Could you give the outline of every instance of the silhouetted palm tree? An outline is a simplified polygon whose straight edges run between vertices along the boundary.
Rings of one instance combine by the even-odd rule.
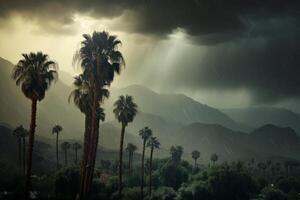
[[[68,148],[69,150],[71,146],[69,142],[63,142],[61,145],[61,147],[65,155],[65,165],[68,165],[68,159],[67,154]]]
[[[37,101],[40,101],[44,99],[46,91],[48,90],[51,84],[56,78],[57,73],[56,69],[57,65],[54,61],[49,60],[48,55],[44,54],[41,52],[36,52],[38,53],[22,54],[23,58],[18,63],[15,67],[13,71],[13,78],[16,82],[17,85],[21,85],[22,91],[26,97],[31,100],[31,120],[29,132],[28,151],[27,162],[27,166],[25,194],[26,198],[28,198],[30,187],[30,181],[32,165],[32,156],[34,141],[34,136],[36,125],[36,117]]]
[[[210,156],[212,157],[210,158],[213,163],[214,166],[215,164],[215,163],[218,159],[218,155],[214,153]]]
[[[197,168],[197,160],[200,156],[200,152],[196,150],[195,149],[192,153],[192,157],[194,160],[195,168]]]
[[[141,199],[143,199],[144,195],[143,191],[144,185],[144,165],[145,151],[145,147],[148,140],[152,135],[152,130],[150,128],[146,127],[144,128],[139,131],[139,135],[140,135],[143,141],[142,159],[141,170]]]
[[[171,158],[173,162],[178,163],[176,164],[180,163],[183,152],[183,147],[181,146],[172,146],[170,149]]]
[[[72,148],[74,149],[75,153],[75,164],[77,164],[78,158],[78,150],[82,148],[81,144],[77,143],[79,142],[74,142],[76,143],[73,143]]]
[[[58,144],[58,139],[59,133],[64,129],[59,125],[55,125],[52,129],[52,134],[56,134],[56,159],[57,169],[59,169],[59,159]]]
[[[121,136],[120,141],[119,160],[119,199],[123,198],[122,197],[122,179],[123,159],[123,145],[124,141],[125,129],[128,124],[129,123],[133,121],[137,113],[137,104],[133,102],[133,97],[128,95],[124,96],[122,94],[114,104],[114,107],[113,111],[115,115],[115,117],[121,125]]]
[[[150,147],[151,151],[150,149],[150,167],[149,182],[149,196],[151,199],[152,185],[152,169],[153,153],[154,149],[156,149],[160,147],[160,143],[157,139],[156,137],[150,137],[150,139],[148,141],[147,146]]]
[[[118,40],[116,36],[109,35],[109,32],[98,32],[94,31],[92,35],[85,34],[83,35],[84,39],[81,43],[81,47],[75,56],[75,61],[79,61],[83,71],[82,78],[87,84],[87,101],[85,113],[88,124],[88,130],[85,131],[85,137],[83,158],[81,168],[81,177],[79,199],[85,199],[90,189],[90,186],[92,181],[98,142],[99,128],[99,119],[97,116],[97,111],[104,99],[110,93],[103,94],[104,91],[109,91],[104,88],[109,87],[114,78],[114,74],[120,72],[121,66],[125,64],[123,57],[120,51],[118,51],[118,45],[122,43]]]
[[[137,149],[137,146],[131,143],[128,143],[126,149],[128,152],[128,167],[129,173],[131,173],[132,163],[134,153]]]

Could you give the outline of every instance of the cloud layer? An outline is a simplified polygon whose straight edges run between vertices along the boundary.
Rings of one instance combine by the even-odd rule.
[[[296,0],[228,0],[221,1],[213,0],[80,0],[73,1],[69,0],[60,1],[56,0],[46,0],[42,1],[30,0],[25,1],[21,0],[7,1],[0,0],[0,19],[9,21],[10,16],[18,15],[35,23],[43,30],[57,34],[70,34],[74,33],[71,25],[74,23],[74,14],[88,15],[98,19],[115,19],[114,29],[129,33],[144,34],[154,38],[164,38],[176,30],[182,29],[191,43],[206,47],[205,56],[200,58],[196,55],[201,52],[186,52],[188,59],[185,67],[182,60],[173,69],[167,72],[166,80],[170,87],[176,88],[199,89],[228,90],[244,89],[250,91],[256,103],[273,103],[289,98],[300,97],[300,38],[300,2]],[[2,27],[6,25],[2,22]]]

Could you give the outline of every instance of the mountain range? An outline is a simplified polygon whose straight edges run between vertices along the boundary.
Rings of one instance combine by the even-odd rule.
[[[220,110],[196,101],[189,97],[181,94],[161,94],[139,85],[132,85],[122,88],[111,88],[110,98],[105,102],[106,122],[102,124],[100,132],[100,146],[109,149],[118,149],[119,143],[120,125],[114,118],[112,112],[113,102],[122,94],[132,95],[139,108],[139,112],[133,123],[128,126],[125,138],[125,143],[132,142],[140,147],[141,142],[137,131],[146,126],[151,127],[155,135],[159,137],[162,144],[162,147],[157,156],[166,156],[170,146],[176,144],[184,146],[187,158],[192,150],[197,149],[202,152],[203,160],[208,160],[211,153],[218,153],[223,160],[241,159],[248,157],[262,157],[293,158],[298,159],[297,150],[299,153],[299,138],[295,130],[300,133],[300,115],[289,110],[273,107],[253,107],[242,109],[234,109]],[[58,124],[63,125],[62,139],[82,139],[84,115],[72,104],[68,102],[68,97],[72,89],[71,83],[72,77],[66,73],[62,73],[63,81],[58,80],[48,91],[44,100],[38,104],[37,123],[37,135],[50,139],[55,137],[50,134],[53,125]],[[24,97],[20,89],[11,78],[13,64],[5,59],[0,58],[0,71],[1,75],[0,84],[0,124],[12,128],[21,124],[28,127],[30,115],[30,101]]]

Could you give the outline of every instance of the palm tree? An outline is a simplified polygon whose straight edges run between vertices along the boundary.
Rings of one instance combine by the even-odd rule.
[[[192,153],[192,157],[194,160],[195,164],[195,168],[197,168],[197,160],[200,156],[200,152],[196,150],[195,149]]]
[[[183,147],[181,146],[172,146],[170,149],[171,159],[172,161],[178,164],[179,163],[180,163],[183,152]]]
[[[27,159],[27,166],[26,181],[25,194],[26,198],[28,198],[30,187],[30,181],[32,165],[32,156],[34,141],[34,136],[36,125],[36,117],[37,101],[40,101],[44,99],[46,91],[48,90],[51,84],[57,77],[57,70],[56,72],[57,64],[53,61],[49,60],[48,55],[44,54],[41,52],[36,52],[38,53],[22,54],[23,57],[14,68],[12,78],[15,80],[17,85],[21,85],[22,91],[27,98],[31,100],[31,120],[29,132],[28,152]]]
[[[71,146],[69,142],[63,142],[61,145],[61,147],[65,155],[65,165],[68,165],[67,152],[68,150]]]
[[[13,135],[17,138],[18,142],[18,154],[19,166],[21,170],[22,165],[22,161],[21,157],[22,151],[22,141],[21,141],[23,136],[26,131],[23,127],[22,125],[20,126],[19,126],[13,130]]]
[[[150,167],[149,182],[149,196],[151,199],[152,185],[152,169],[153,153],[154,149],[158,149],[160,147],[160,143],[157,139],[156,137],[150,137],[150,139],[148,141],[147,146],[150,147],[151,151],[150,149]]]
[[[75,153],[75,164],[77,164],[78,158],[78,149],[81,149],[82,148],[81,144],[78,143],[78,142],[74,142],[76,143],[73,143],[72,148],[74,149]]]
[[[86,93],[83,95],[85,100],[85,106],[86,110],[84,110],[86,117],[86,127],[84,139],[84,151],[81,169],[81,178],[79,195],[79,199],[86,199],[92,182],[97,147],[98,143],[99,127],[99,119],[97,116],[97,111],[104,99],[109,93],[106,88],[109,87],[114,78],[114,73],[120,73],[121,66],[125,64],[122,54],[118,51],[118,47],[121,42],[116,36],[109,35],[109,32],[98,32],[94,31],[92,35],[86,34],[83,35],[84,39],[81,43],[81,47],[74,57],[74,61],[79,61],[83,72],[81,76],[87,86]]]
[[[121,125],[121,136],[120,141],[119,160],[119,199],[121,199],[122,195],[122,179],[123,159],[123,145],[124,141],[125,129],[128,124],[128,123],[133,122],[134,119],[137,113],[137,104],[133,102],[133,97],[131,96],[126,95],[126,96],[121,95],[118,99],[114,104],[114,108],[113,111],[115,115],[115,117]]]
[[[145,151],[145,147],[148,140],[152,135],[152,130],[150,128],[146,127],[144,128],[139,131],[139,135],[142,137],[143,143],[142,157],[141,174],[141,199],[143,199],[144,195],[143,191],[144,183],[144,165]]]
[[[128,163],[129,173],[131,173],[132,163],[134,153],[137,149],[137,146],[131,143],[128,143],[126,149],[128,152]]]
[[[214,166],[215,164],[215,163],[218,159],[218,155],[214,153],[210,156],[212,157],[210,158],[213,163]]]
[[[58,149],[58,139],[59,133],[64,129],[59,125],[55,125],[52,129],[52,134],[56,134],[56,159],[57,169],[59,169],[59,157],[58,152],[59,154]]]

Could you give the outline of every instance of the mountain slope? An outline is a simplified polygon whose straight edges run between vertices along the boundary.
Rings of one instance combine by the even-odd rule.
[[[250,108],[240,109],[231,109],[223,110],[226,114],[236,121],[237,121],[252,127],[257,127],[262,126],[265,124],[274,124],[280,126],[284,126],[291,127],[294,129],[300,134],[300,114],[291,111],[287,109],[280,108],[274,107],[248,107]]]
[[[218,110],[209,106],[200,103],[184,95],[176,94],[159,94],[147,88],[137,85],[132,85],[124,88],[116,89],[112,90],[111,95],[111,100],[117,99],[119,95],[126,94],[132,95],[139,106],[140,110],[145,113],[149,113],[155,115],[159,115],[167,121],[186,125],[192,123],[198,122],[205,123],[217,123],[229,128],[236,130],[239,130],[245,128],[235,122],[225,114]],[[107,108],[111,108],[113,105],[113,101],[109,101],[105,104]]]

